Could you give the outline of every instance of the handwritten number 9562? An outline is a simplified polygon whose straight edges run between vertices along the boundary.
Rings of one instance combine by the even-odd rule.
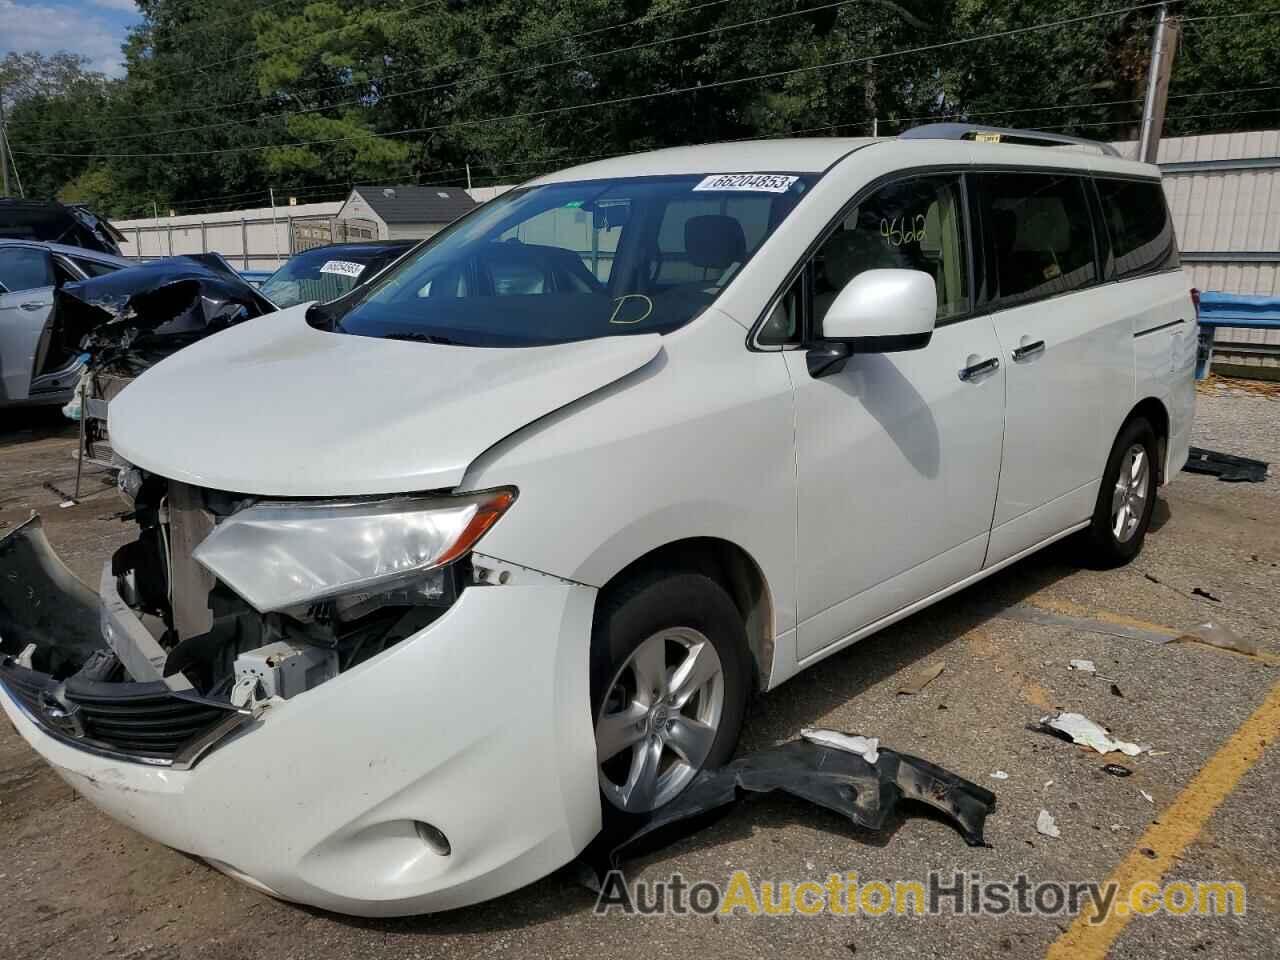
[[[882,218],[880,224],[880,233],[892,247],[896,247],[915,242],[922,242],[925,238],[925,229],[926,219],[924,214],[918,214],[913,217],[896,217],[891,220]]]

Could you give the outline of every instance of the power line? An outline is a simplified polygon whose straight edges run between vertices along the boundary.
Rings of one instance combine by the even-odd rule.
[[[189,70],[177,71],[146,78],[150,80],[158,81],[186,75],[192,71],[199,73],[206,73],[246,59],[256,59],[271,53],[296,46],[299,40],[308,38],[313,39],[347,31],[366,27],[367,23],[356,24],[349,23],[336,27],[303,34],[288,42],[263,48],[258,46],[252,51],[222,60],[215,64],[203,66],[194,66]],[[429,0],[409,7],[384,11],[370,15],[369,20],[381,20],[389,17],[404,15],[429,7],[444,8],[440,0]]]
[[[1182,114],[1166,117],[1166,122],[1200,119],[1215,119],[1246,114],[1269,113],[1280,113],[1280,106],[1242,110]],[[1140,118],[1131,118],[1118,120],[1081,122],[1077,123],[1029,128],[1045,132],[1131,125],[1135,126],[1140,122]],[[1172,139],[1167,134],[1162,139]],[[1180,134],[1177,136],[1188,136],[1191,134]]]
[[[348,81],[329,85],[300,87],[290,92],[290,96],[306,93],[322,93],[336,90],[380,84],[393,79],[432,74],[446,69],[496,57],[510,53],[526,52],[546,46],[624,29],[725,4],[733,0],[707,0],[692,6],[646,14],[622,23],[557,36],[525,45],[513,45],[490,52],[452,60],[418,69],[389,73],[359,81]],[[113,120],[139,119],[199,111],[215,110],[260,103],[277,102],[281,99],[278,93],[240,100],[202,106],[194,105],[166,110],[114,115]]]
[[[820,5],[740,22],[718,26],[669,38],[658,38],[604,51],[599,51],[530,66],[473,77],[468,77],[412,89],[381,94],[373,106],[379,105],[386,100],[432,92],[465,84],[482,83],[502,78],[532,73],[563,65],[574,64],[638,50],[730,31],[860,3],[862,0],[835,0]],[[367,103],[367,97],[269,114],[245,120],[234,120],[112,137],[113,141],[134,140],[245,124],[309,114],[347,106],[357,106]],[[96,141],[99,137],[87,137],[67,141],[57,140],[29,142],[24,146],[32,147],[64,142],[81,143]]]
[[[991,117],[1015,114],[1129,105],[1143,103],[1142,97],[1107,101],[1081,102],[1066,104],[1047,104],[1030,107],[1011,108],[991,111],[985,110],[903,117],[880,118],[880,123],[890,123],[896,126],[911,122],[934,122],[944,120],[969,120],[981,117]],[[1246,88],[1237,88],[1170,95],[1167,99],[1171,100],[1248,93],[1254,93],[1280,90],[1280,83],[1266,86]],[[832,127],[848,124],[833,124]],[[826,126],[812,129],[827,129]]]
[[[1280,7],[1266,10],[1235,14],[1219,14],[1205,15],[1190,17],[1180,17],[1181,23],[1189,23],[1210,20],[1225,20],[1243,18],[1252,18],[1264,16],[1280,14]]]
[[[1043,30],[1057,28],[1159,6],[1160,0],[1148,2],[1103,12],[892,51],[822,63],[640,94],[636,94],[493,117],[454,121],[429,126],[382,133],[369,132],[358,135],[285,143],[223,148],[197,151],[162,151],[139,153],[47,153],[17,151],[26,155],[62,158],[131,158],[217,155],[260,151],[285,146],[314,146],[365,139],[381,139],[427,133],[454,128],[485,125],[498,122],[547,116],[652,99],[705,91],[751,82],[776,79],[838,67],[874,62],[892,57],[901,57]]]
[[[221,17],[203,21],[197,24],[190,24],[184,28],[169,31],[172,36],[183,36],[200,31],[207,31],[212,26],[241,21],[244,19],[243,15],[232,15],[234,16]],[[263,12],[288,3],[296,3],[298,0],[273,0],[273,2],[263,4],[250,11],[250,16]]]

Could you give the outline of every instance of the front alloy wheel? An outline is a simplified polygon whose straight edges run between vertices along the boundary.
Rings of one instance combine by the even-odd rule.
[[[603,816],[606,827],[646,817],[675,799],[703,770],[721,766],[731,758],[741,731],[753,675],[743,618],[727,591],[714,579],[696,571],[656,569],[604,589],[598,602],[591,643],[591,695]]]
[[[601,790],[614,806],[628,813],[645,813],[663,805],[680,793],[706,762],[719,730],[725,701],[725,676],[720,657],[708,637],[691,627],[675,627],[660,631],[643,640],[614,676],[595,727]]]

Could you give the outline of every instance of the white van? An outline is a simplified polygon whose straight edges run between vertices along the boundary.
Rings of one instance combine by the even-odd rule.
[[[279,897],[358,915],[402,915],[460,906],[511,891],[571,860],[610,818],[643,817],[673,799],[699,771],[731,757],[750,700],[845,646],[1072,533],[1091,563],[1123,564],[1141,549],[1157,491],[1186,461],[1194,403],[1195,316],[1156,168],[1116,158],[1108,148],[1033,134],[949,126],[918,129],[897,140],[821,139],[697,146],[607,160],[539,178],[479,208],[343,299],[228,330],[163,360],[113,401],[110,426],[140,534],[107,564],[98,598],[68,578],[33,523],[10,536],[0,566],[19,566],[23,585],[45,582],[66,623],[36,622],[3,593],[3,706],[24,737],[91,801],[136,829]]]

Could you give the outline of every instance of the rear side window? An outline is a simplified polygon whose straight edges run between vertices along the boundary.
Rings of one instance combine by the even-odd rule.
[[[1112,247],[1117,277],[1122,278],[1178,267],[1179,261],[1174,232],[1162,187],[1158,182],[1104,179],[1097,179],[1096,183]]]
[[[87,277],[97,277],[112,273],[119,269],[117,266],[87,259],[81,258],[73,258],[75,264],[84,272]]]
[[[1008,173],[979,174],[978,181],[986,255],[986,301],[1011,306],[1078,290],[1098,280],[1092,223],[1083,179],[1072,175]]]
[[[8,247],[0,250],[0,287],[9,292],[17,292],[53,286],[55,282],[52,259],[47,251],[28,247]]]

